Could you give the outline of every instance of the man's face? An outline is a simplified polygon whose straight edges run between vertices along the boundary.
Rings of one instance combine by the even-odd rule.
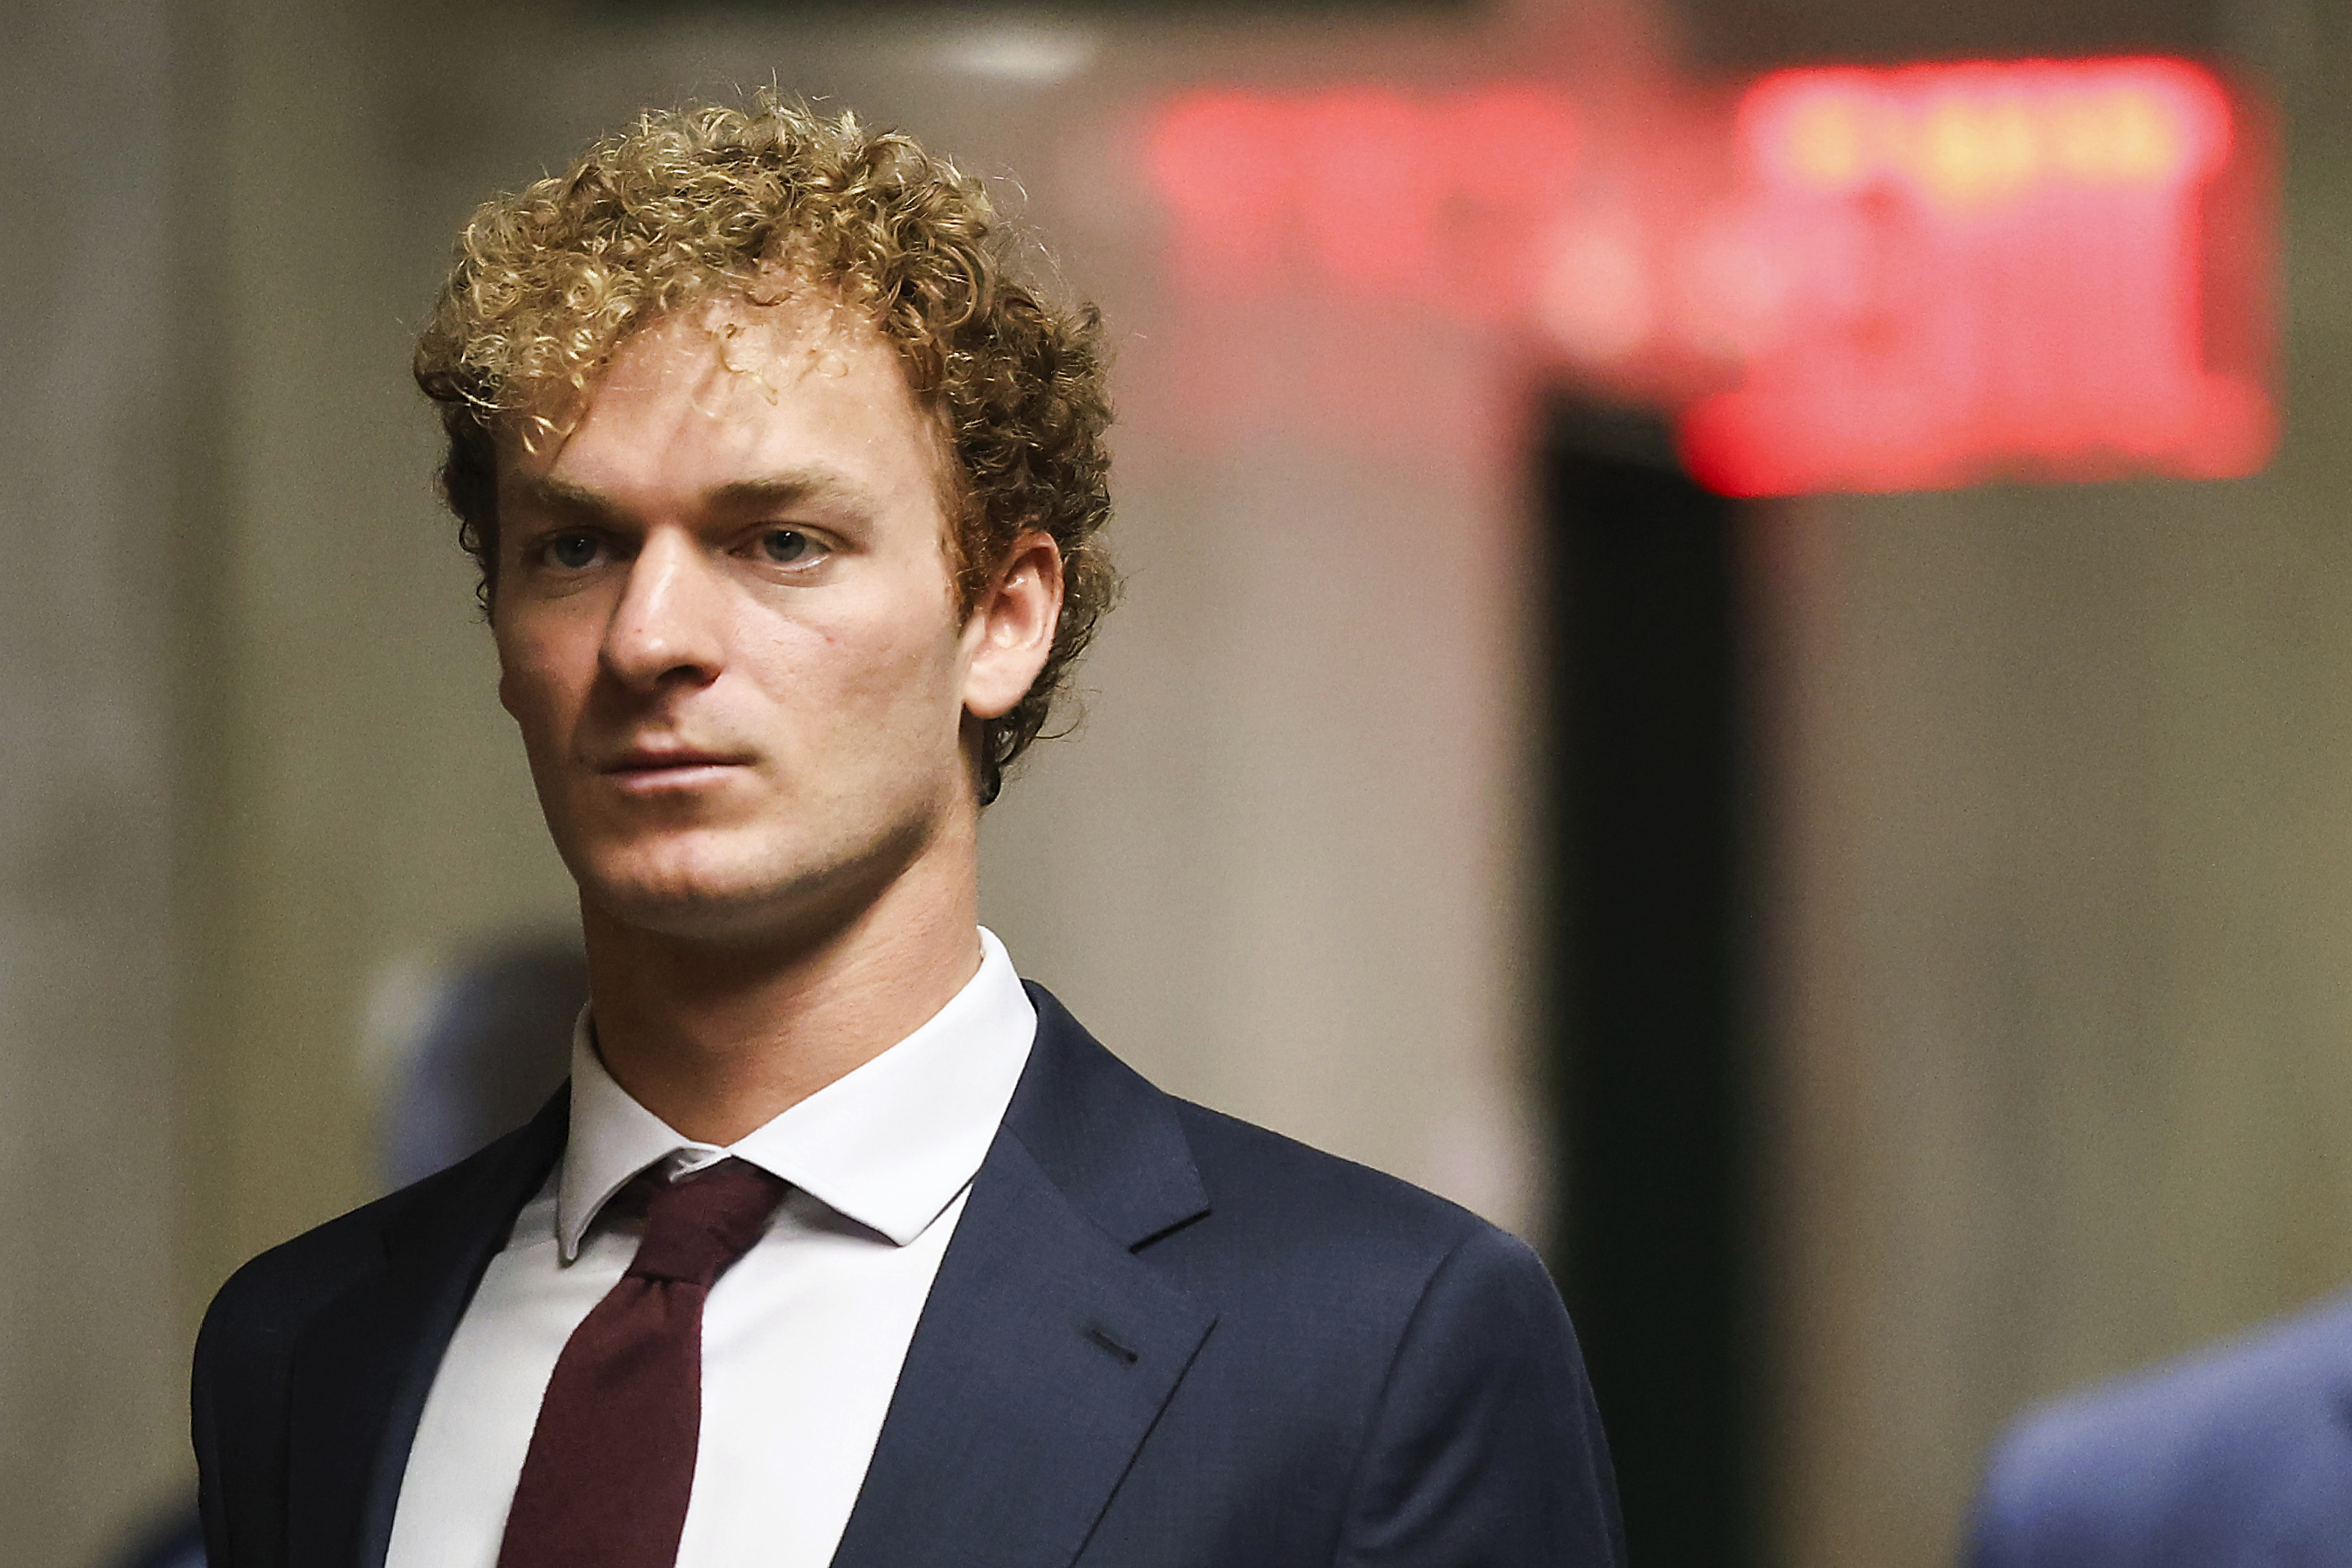
[[[492,615],[503,704],[519,723],[552,837],[590,902],[621,923],[695,939],[760,940],[849,916],[916,862],[972,799],[961,730],[980,628],[959,624],[946,551],[941,443],[908,389],[898,358],[869,326],[819,302],[712,306],[656,323],[624,346],[566,437],[502,446],[499,471],[499,566]]]

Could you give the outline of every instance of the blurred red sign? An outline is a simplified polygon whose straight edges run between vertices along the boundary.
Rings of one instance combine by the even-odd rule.
[[[1194,298],[1248,294],[1301,282],[1393,299],[1402,298],[1494,315],[1538,267],[1530,214],[1559,210],[1574,192],[1579,146],[1577,114],[1566,95],[1554,88],[1504,82],[1443,96],[1421,96],[1385,87],[1345,87],[1301,96],[1207,89],[1178,98],[1157,117],[1150,145],[1150,172],[1173,219],[1168,256],[1179,286]]]
[[[1289,291],[1331,290],[1508,324],[1585,383],[1674,410],[1694,476],[1730,495],[1941,487],[1995,477],[2102,478],[2138,472],[2219,477],[2258,469],[2275,440],[2266,375],[2268,235],[2216,197],[2243,151],[2229,98],[2209,72],[2178,60],[1985,63],[1782,72],[1751,83],[1732,110],[1661,100],[1618,107],[1625,124],[1597,124],[1561,89],[1507,81],[1438,96],[1360,86],[1296,94],[1202,89],[1165,104],[1151,126],[1150,172],[1171,219],[1168,256],[1181,297],[1202,309]]]
[[[2223,477],[2259,469],[2273,444],[2268,392],[2249,368],[2208,363],[2204,194],[2231,150],[2230,101],[2205,72],[2172,60],[1981,64],[1784,73],[1759,80],[1741,100],[1736,128],[1745,188],[1740,201],[1768,316],[1737,388],[1696,400],[1681,415],[1685,460],[1700,480],[1733,495],[1937,487],[1997,476],[2101,477],[2135,471]]]

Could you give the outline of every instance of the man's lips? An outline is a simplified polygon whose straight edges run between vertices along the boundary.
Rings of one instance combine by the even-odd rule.
[[[728,770],[748,765],[752,759],[745,754],[684,747],[640,747],[623,751],[601,761],[597,769],[603,776],[627,789],[689,788],[719,780]]]
[[[636,748],[620,754],[605,761],[599,769],[609,773],[655,770],[666,768],[740,765],[749,759],[739,754],[688,748]]]

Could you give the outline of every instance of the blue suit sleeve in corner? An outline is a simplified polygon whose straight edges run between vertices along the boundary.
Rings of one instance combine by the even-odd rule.
[[[1964,1560],[1965,1568],[2032,1568],[2033,1559],[2008,1477],[2005,1448],[1997,1450],[1969,1513]]]

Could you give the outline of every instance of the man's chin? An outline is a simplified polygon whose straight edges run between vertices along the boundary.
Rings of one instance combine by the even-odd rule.
[[[774,936],[794,924],[793,908],[803,902],[774,887],[711,881],[681,883],[671,880],[651,884],[621,881],[583,883],[584,899],[614,922],[642,932],[684,941],[732,945]]]
[[[678,941],[730,945],[821,942],[829,931],[850,924],[919,857],[928,838],[919,821],[908,821],[891,831],[818,841],[767,835],[703,834],[585,844],[565,856],[587,905],[621,925]]]
[[[574,868],[585,903],[616,925],[678,941],[730,946],[807,938],[838,912],[845,913],[858,903],[851,885],[858,881],[852,867],[740,863],[727,857],[666,856],[648,863],[626,860]]]

